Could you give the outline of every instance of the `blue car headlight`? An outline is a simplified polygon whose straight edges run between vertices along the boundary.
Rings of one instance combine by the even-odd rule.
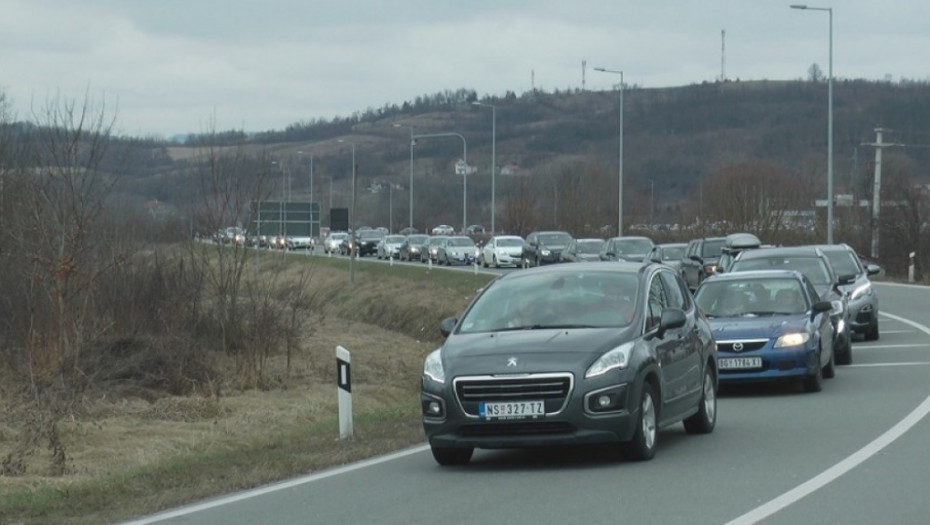
[[[632,342],[627,342],[615,348],[604,354],[593,363],[588,369],[585,374],[585,378],[595,377],[606,373],[612,370],[621,370],[626,368],[628,364],[630,355],[634,346]]]
[[[548,249],[542,249],[541,251],[540,249],[540,254],[545,257],[547,257],[551,255],[551,251]]]
[[[424,368],[424,376],[438,383],[445,383],[445,376],[439,348],[429,354],[425,359]]]
[[[777,339],[774,345],[774,348],[782,348],[799,346],[806,343],[810,340],[810,334],[803,332],[795,332],[793,333],[784,334]]]

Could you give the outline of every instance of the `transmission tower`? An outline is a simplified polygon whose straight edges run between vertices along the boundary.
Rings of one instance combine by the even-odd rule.
[[[725,37],[726,31],[721,29],[721,67],[720,82],[726,82],[725,63]]]

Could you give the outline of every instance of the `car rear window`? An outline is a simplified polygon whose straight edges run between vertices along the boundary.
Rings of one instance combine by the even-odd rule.
[[[722,254],[722,250],[725,244],[725,239],[721,239],[717,240],[705,240],[702,250],[702,257],[718,257]]]

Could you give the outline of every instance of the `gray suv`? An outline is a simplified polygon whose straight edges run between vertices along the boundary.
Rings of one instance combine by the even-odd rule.
[[[869,276],[880,273],[881,269],[878,265],[872,264],[864,265],[853,248],[846,244],[835,244],[833,245],[819,245],[818,248],[826,255],[838,276],[855,276],[853,281],[840,286],[848,295],[849,307],[850,328],[854,333],[863,335],[867,341],[879,340],[879,327],[878,322],[879,302],[877,294],[870,282]]]

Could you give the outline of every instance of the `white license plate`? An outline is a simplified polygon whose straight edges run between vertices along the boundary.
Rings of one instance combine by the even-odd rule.
[[[762,368],[762,361],[761,357],[742,357],[738,358],[718,358],[718,365],[721,370],[752,369],[757,369]]]
[[[544,401],[540,400],[532,401],[508,402],[483,402],[479,403],[479,416],[483,419],[519,419],[529,417],[537,417],[545,414],[545,410]]]

